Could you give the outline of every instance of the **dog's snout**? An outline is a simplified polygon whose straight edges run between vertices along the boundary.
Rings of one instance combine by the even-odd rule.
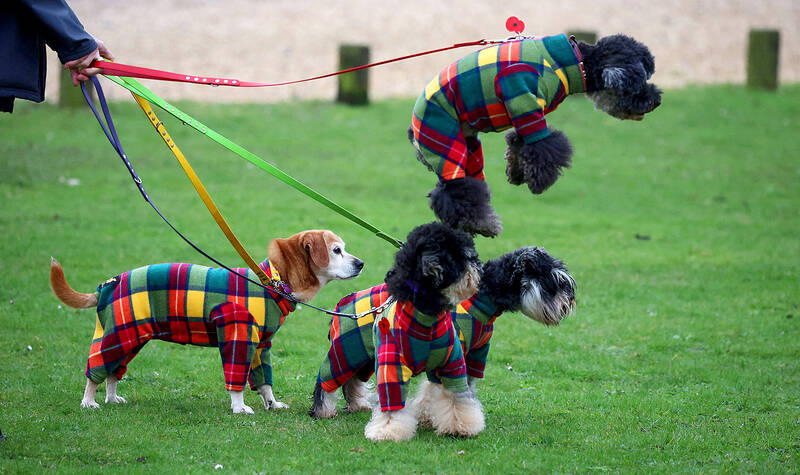
[[[361,259],[356,259],[353,264],[354,268],[358,271],[360,272],[363,269],[364,265],[364,261],[360,260]]]

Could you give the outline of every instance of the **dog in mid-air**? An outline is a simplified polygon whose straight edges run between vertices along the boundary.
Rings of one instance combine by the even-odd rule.
[[[471,237],[464,233],[435,222],[416,227],[408,236],[400,250],[395,254],[394,263],[385,278],[388,293],[394,301],[382,312],[373,328],[375,343],[374,357],[376,362],[378,404],[374,407],[371,419],[365,427],[365,436],[374,441],[399,441],[414,438],[417,426],[417,418],[414,409],[406,405],[407,386],[413,376],[426,372],[440,379],[444,386],[441,404],[448,408],[448,415],[442,417],[440,429],[442,433],[466,436],[477,435],[484,427],[484,419],[480,404],[468,387],[463,351],[453,325],[450,311],[460,302],[476,292],[480,279],[481,265]]]
[[[507,135],[506,170],[508,181],[515,186],[525,182],[533,194],[542,193],[556,181],[564,167],[571,166],[572,146],[563,132],[548,129],[544,116],[555,109],[569,94],[586,93],[599,109],[618,119],[639,120],[660,105],[662,92],[653,84],[647,82],[655,70],[654,58],[646,46],[630,37],[620,34],[602,38],[594,45],[576,41],[562,34],[548,37],[515,39],[477,51],[451,64],[430,82],[415,104],[408,135],[417,152],[417,158],[439,177],[439,182],[429,195],[431,208],[439,220],[457,229],[494,238],[502,231],[501,221],[490,204],[490,191],[484,179],[484,160],[478,132],[497,132],[513,128]]]
[[[289,407],[275,399],[272,389],[271,341],[288,314],[295,309],[296,302],[265,289],[226,269],[181,263],[154,264],[122,273],[99,285],[95,293],[77,293],[66,282],[62,267],[54,258],[51,263],[50,282],[55,295],[66,305],[77,308],[97,307],[97,320],[86,369],[87,382],[81,407],[100,408],[94,398],[99,383],[106,381],[106,403],[126,403],[117,393],[117,383],[125,374],[128,364],[148,341],[155,339],[185,344],[217,347],[221,354],[225,385],[230,394],[232,413],[254,413],[245,403],[243,394],[246,380],[260,396],[266,409]],[[269,243],[268,258],[258,265],[278,289],[300,302],[309,302],[328,281],[354,278],[360,275],[364,262],[345,251],[345,243],[330,230],[303,231],[286,239],[274,239]],[[232,269],[258,283],[258,277],[251,269]]]
[[[505,312],[521,311],[523,315],[546,325],[556,325],[574,310],[575,302],[575,282],[562,261],[551,256],[542,247],[523,247],[484,264],[478,292],[470,298],[461,302],[451,315],[464,352],[469,386],[474,389],[476,380],[483,378],[495,320]],[[331,418],[337,415],[337,391],[340,387],[346,403],[345,410],[349,413],[369,409],[367,384],[375,367],[373,334],[374,314],[368,314],[356,320],[338,316],[332,318],[329,336],[331,343],[329,350],[320,367],[314,393],[314,402],[308,414],[315,418]],[[442,400],[442,385],[432,377],[432,381],[422,381],[414,401],[420,425],[427,427],[442,426],[437,420],[440,413],[435,402]],[[345,296],[336,307],[338,312],[360,314],[372,308],[379,308],[389,297],[386,283]]]

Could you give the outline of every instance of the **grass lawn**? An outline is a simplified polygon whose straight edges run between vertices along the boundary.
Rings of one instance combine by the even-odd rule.
[[[80,409],[87,353],[94,326],[94,312],[61,307],[48,286],[49,256],[59,258],[73,287],[85,292],[119,272],[154,262],[207,262],[176,237],[142,200],[87,109],[71,111],[19,103],[14,115],[0,115],[0,276],[0,431],[0,473],[55,469],[65,472],[208,472],[218,464],[233,472],[680,472],[799,472],[800,460],[800,86],[788,86],[773,94],[725,86],[668,91],[660,108],[641,123],[620,122],[594,110],[584,98],[569,98],[547,121],[570,136],[575,149],[574,164],[550,191],[538,196],[505,183],[502,135],[483,135],[487,175],[506,230],[496,239],[476,239],[484,260],[523,245],[541,245],[566,262],[578,283],[578,311],[556,328],[547,328],[513,313],[498,319],[481,396],[488,428],[475,439],[442,438],[422,429],[412,442],[373,444],[362,436],[368,413],[317,421],[306,416],[317,370],[327,346],[327,317],[304,308],[292,314],[274,341],[275,393],[290,408],[276,413],[259,409],[254,392],[245,395],[256,416],[231,415],[217,350],[152,342],[136,357],[118,390],[130,403],[94,411]],[[417,162],[405,136],[413,99],[382,101],[361,109],[319,102],[249,105],[180,104],[187,112],[400,239],[414,226],[434,219],[425,197],[436,178]],[[253,256],[262,259],[270,239],[310,228],[332,228],[367,265],[359,280],[331,283],[314,301],[330,308],[342,295],[380,282],[391,261],[394,248],[161,113],[166,125]],[[132,101],[111,105],[124,146],[153,199],[180,230],[227,264],[242,265],[170,154]]]

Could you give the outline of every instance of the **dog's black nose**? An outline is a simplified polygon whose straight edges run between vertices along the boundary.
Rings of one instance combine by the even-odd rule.
[[[359,271],[361,271],[362,270],[364,266],[364,262],[361,260],[356,260],[354,263],[354,267]]]

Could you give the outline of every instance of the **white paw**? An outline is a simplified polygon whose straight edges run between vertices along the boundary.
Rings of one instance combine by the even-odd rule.
[[[285,409],[289,407],[288,404],[283,403],[278,401],[271,401],[268,406],[267,409]]]
[[[254,414],[254,412],[252,408],[244,404],[240,406],[231,406],[233,414]]]
[[[375,442],[382,441],[404,441],[411,440],[416,435],[417,421],[414,412],[407,407],[401,410],[394,411],[381,412],[379,408],[373,409],[373,416],[365,427],[364,433],[367,438]]]
[[[89,401],[84,400],[80,403],[82,408],[97,409],[101,409],[100,408],[99,404],[95,401],[93,400]]]
[[[105,402],[108,403],[124,404],[128,402],[123,398],[122,397],[117,395],[112,395],[114,396],[106,396]]]

